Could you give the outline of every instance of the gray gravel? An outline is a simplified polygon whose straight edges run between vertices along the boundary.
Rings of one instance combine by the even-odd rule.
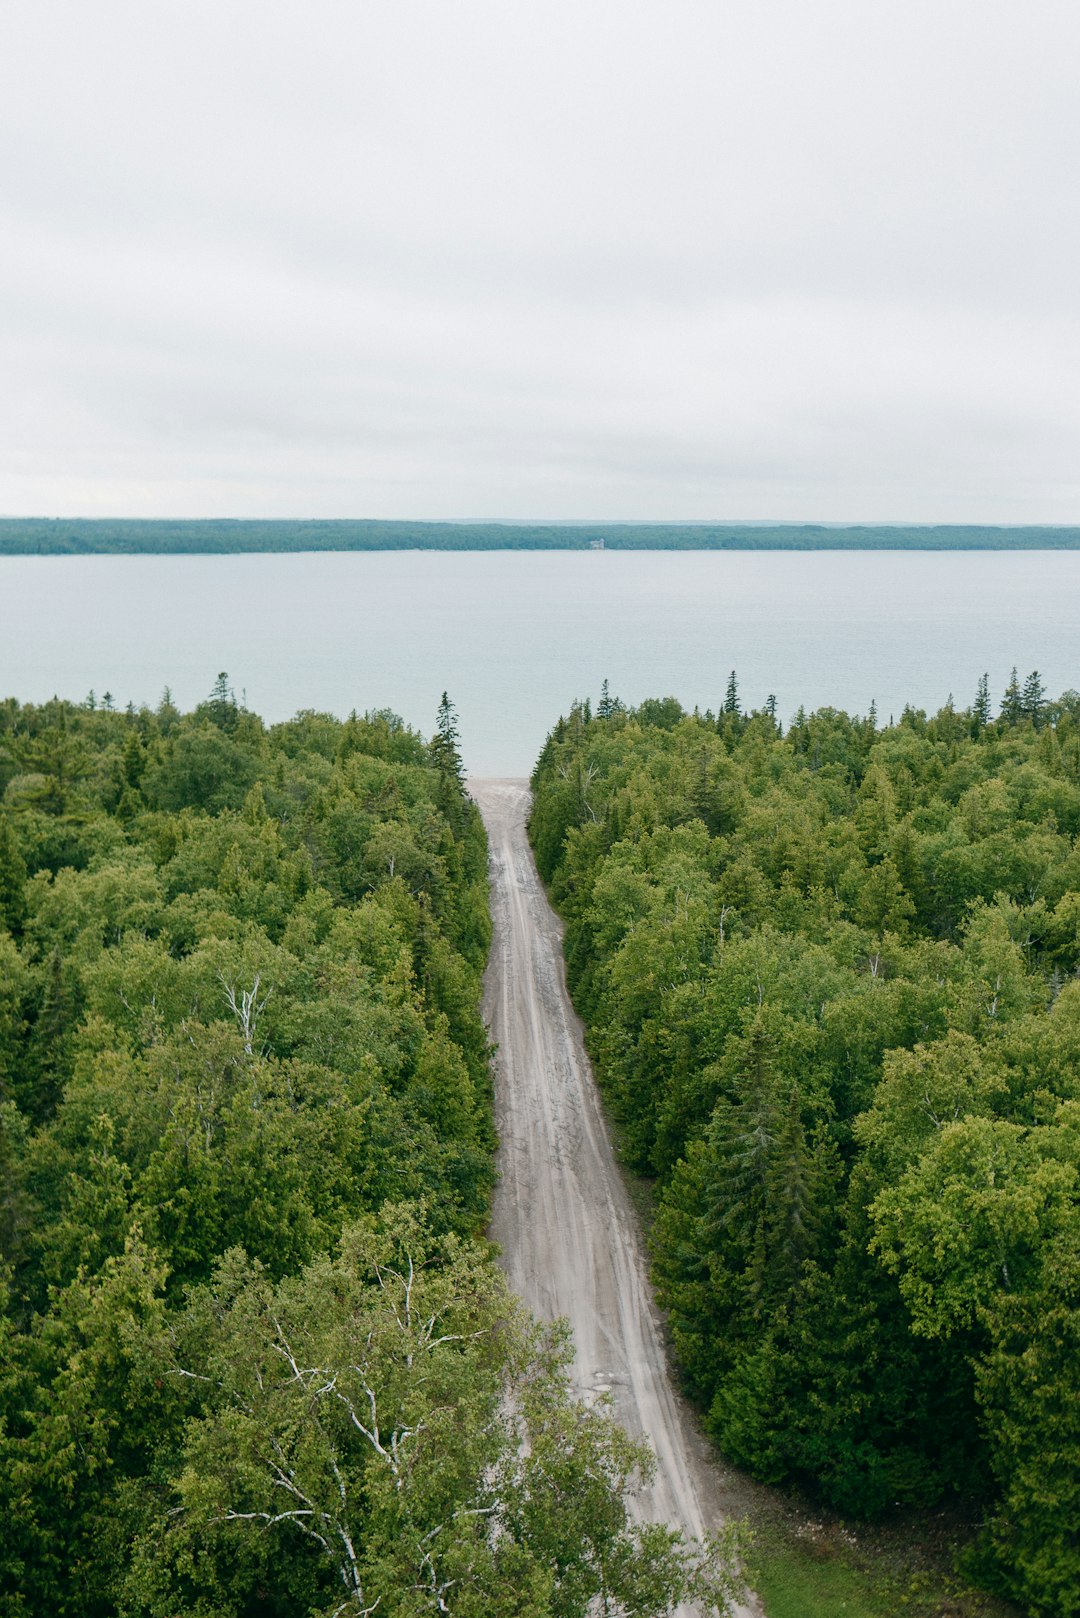
[[[537,875],[525,828],[530,799],[526,781],[484,780],[469,783],[488,833],[494,937],[485,985],[485,1014],[496,1046],[496,1119],[500,1142],[491,1235],[501,1245],[503,1266],[515,1291],[540,1318],[567,1317],[573,1329],[576,1352],[574,1375],[582,1397],[610,1393],[617,1417],[631,1434],[646,1436],[657,1454],[657,1478],[640,1500],[641,1514],[699,1535],[739,1511],[738,1482],[719,1469],[668,1373],[659,1315],[649,1285],[642,1232],[617,1165],[583,1043],[582,1030],[567,993],[559,924]],[[761,1612],[752,1606],[738,1608],[740,1615]]]

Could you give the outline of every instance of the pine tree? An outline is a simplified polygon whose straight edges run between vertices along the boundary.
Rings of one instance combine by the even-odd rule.
[[[62,708],[55,713],[55,720],[33,735],[12,743],[11,751],[26,772],[45,777],[46,784],[37,795],[37,805],[48,813],[61,814],[67,812],[71,796],[80,781],[90,773],[91,765],[90,755],[76,733],[68,732],[65,713]]]
[[[1003,698],[1000,717],[1007,725],[1014,725],[1020,722],[1024,715],[1023,706],[1023,700],[1019,684],[1017,670],[1014,666]]]
[[[1028,718],[1036,729],[1040,729],[1044,716],[1047,703],[1045,689],[1038,671],[1034,670],[1026,678],[1021,697],[1021,707],[1024,717]]]
[[[751,1251],[756,1231],[765,1214],[767,1187],[776,1140],[775,1067],[775,1042],[759,1016],[748,1032],[737,1078],[739,1098],[733,1102],[722,1099],[716,1106],[708,1137],[712,1174],[706,1198],[705,1231],[722,1249],[734,1245],[746,1261]]]
[[[166,685],[163,690],[162,696],[156,712],[159,730],[162,735],[168,735],[179,722],[180,714],[174,703],[171,689]]]
[[[0,927],[5,926],[15,935],[20,930],[25,914],[25,886],[27,870],[9,817],[0,810]]]
[[[897,814],[896,798],[891,779],[886,769],[875,761],[870,764],[857,793],[853,819],[859,843],[866,856],[873,862],[884,858],[889,852],[892,830]]]
[[[984,672],[979,679],[974,703],[972,709],[973,729],[976,735],[991,723],[992,717],[991,701],[989,691],[988,674]]]
[[[738,694],[736,671],[732,669],[727,685],[723,706],[723,712],[725,716],[739,718],[741,711]]]
[[[597,709],[597,718],[602,719],[608,719],[616,712],[617,702],[610,697],[609,681],[605,678],[602,684],[600,700]]]
[[[229,684],[229,678],[227,672],[220,672],[215,682],[206,704],[211,719],[221,729],[229,731],[235,728],[239,710],[234,693]]]
[[[769,1286],[774,1298],[782,1298],[797,1288],[804,1263],[811,1251],[815,1221],[817,1179],[813,1157],[806,1141],[798,1092],[793,1084],[785,1117],[779,1128],[770,1169],[768,1191],[769,1219],[768,1241],[769,1263]]]
[[[59,1101],[70,1073],[74,1035],[83,1007],[81,988],[74,963],[55,948],[42,966],[40,1000],[30,1028],[25,1058],[16,1085],[16,1099],[21,1110],[37,1124],[52,1114]]]
[[[138,791],[147,761],[146,753],[140,742],[137,732],[133,730],[129,734],[125,744],[121,765],[123,777],[127,786]]]
[[[459,740],[456,709],[444,690],[441,697],[436,716],[436,732],[430,743],[430,750],[433,761],[442,774],[455,783],[460,791],[464,792],[465,777],[459,750]]]

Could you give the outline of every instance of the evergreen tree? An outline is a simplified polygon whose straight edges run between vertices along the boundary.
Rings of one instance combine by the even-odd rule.
[[[124,780],[127,786],[136,791],[138,791],[146,765],[146,753],[140,742],[137,731],[131,730],[126,741],[122,761],[122,771]]]
[[[37,806],[50,813],[63,814],[68,811],[74,791],[91,770],[90,755],[77,734],[68,730],[64,710],[58,706],[53,722],[13,745],[12,752],[25,771],[44,778],[44,785],[37,794]]]
[[[16,1100],[21,1110],[36,1124],[51,1115],[62,1095],[64,1085],[69,1075],[75,1032],[83,1005],[77,968],[57,947],[43,964],[38,1002],[29,1031],[25,1060],[17,1077]]]
[[[437,768],[444,776],[455,783],[460,791],[464,792],[465,775],[460,755],[456,709],[444,690],[437,710],[435,735],[431,739],[430,748],[432,759]]]
[[[1029,719],[1036,729],[1040,728],[1044,717],[1047,704],[1045,689],[1038,671],[1034,670],[1026,678],[1021,697],[1021,708],[1024,716]]]
[[[1014,665],[1003,699],[1000,717],[1007,725],[1016,725],[1024,718],[1023,699],[1018,679],[1017,669]]]
[[[1037,671],[1020,683],[1015,670],[995,724],[986,673],[967,712],[947,704],[932,718],[912,706],[883,734],[832,709],[797,714],[786,737],[770,739],[762,712],[747,726],[733,691],[718,718],[661,722],[662,703],[641,704],[651,723],[595,748],[582,729],[554,738],[534,778],[534,832],[546,832],[545,875],[566,919],[572,990],[586,1019],[599,1077],[640,1160],[659,1175],[653,1269],[688,1385],[725,1452],[769,1482],[807,1481],[833,1506],[863,1515],[955,1496],[985,1514],[986,1551],[1001,1558],[994,1577],[1023,1598],[1025,1612],[1078,1617],[1076,1347],[1080,1340],[1080,1158],[1075,1115],[1080,1027],[1080,884],[1074,869],[1080,760],[1080,694],[1049,704]],[[573,799],[587,766],[588,807]]]
[[[9,815],[0,809],[0,928],[5,926],[14,934],[19,933],[25,914],[25,886],[27,871]]]
[[[739,700],[736,671],[732,670],[727,684],[723,706],[723,712],[725,716],[736,718],[740,717],[741,711]]]
[[[738,1066],[738,1099],[732,1103],[723,1098],[717,1105],[708,1136],[712,1167],[712,1182],[707,1191],[705,1229],[721,1247],[733,1245],[744,1265],[750,1262],[756,1238],[764,1227],[768,1184],[776,1142],[775,1041],[759,1016],[749,1029]]]
[[[163,690],[162,695],[156,713],[157,724],[162,736],[166,736],[175,728],[180,718],[180,713],[174,703],[170,687],[166,685]]]
[[[227,732],[235,729],[239,711],[234,693],[229,684],[229,678],[227,672],[220,672],[215,682],[205,708],[212,722]]]
[[[771,1296],[779,1302],[797,1288],[805,1260],[810,1256],[816,1217],[817,1190],[814,1159],[806,1140],[797,1088],[793,1084],[785,1116],[779,1126],[769,1174],[767,1243],[769,1255],[768,1282]]]

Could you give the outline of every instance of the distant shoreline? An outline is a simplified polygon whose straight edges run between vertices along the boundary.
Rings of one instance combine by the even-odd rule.
[[[1080,550],[1080,526],[773,523],[671,523],[653,522],[535,523],[438,521],[238,519],[164,520],[33,518],[0,518],[0,555],[211,554],[435,550],[447,551],[538,550],[806,551],[825,550],[949,551],[968,550]]]

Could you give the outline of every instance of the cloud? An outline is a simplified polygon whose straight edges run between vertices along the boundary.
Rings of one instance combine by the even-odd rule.
[[[859,0],[550,0],[542,8],[476,0],[143,4],[9,4],[0,72],[0,365],[10,382],[0,402],[0,510],[72,513],[447,516],[783,517],[1077,521],[1080,329],[1075,293],[1080,221],[1073,199],[1080,116],[1072,82],[1080,19],[1072,4],[922,3],[882,9]]]

